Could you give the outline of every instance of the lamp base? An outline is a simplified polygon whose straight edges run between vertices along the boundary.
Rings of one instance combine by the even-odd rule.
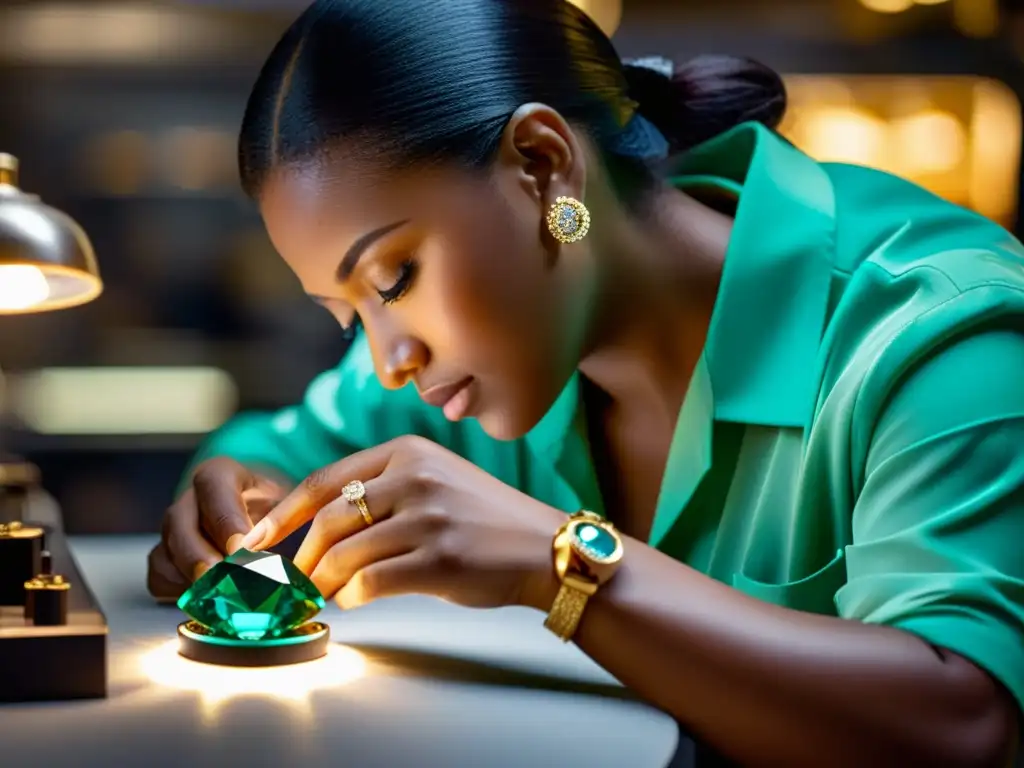
[[[330,637],[329,626],[320,622],[311,621],[279,637],[260,640],[238,640],[215,635],[208,629],[197,622],[189,620],[180,624],[177,629],[179,641],[179,654],[194,661],[224,666],[247,667],[281,666],[311,661],[326,655]]]

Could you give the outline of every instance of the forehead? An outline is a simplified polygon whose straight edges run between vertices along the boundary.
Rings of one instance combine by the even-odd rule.
[[[282,256],[289,260],[330,248],[339,257],[349,245],[369,231],[406,219],[424,222],[452,216],[468,206],[480,206],[481,188],[487,185],[478,175],[452,168],[423,168],[384,172],[354,163],[335,162],[277,169],[269,178],[261,194],[260,207],[269,235]]]

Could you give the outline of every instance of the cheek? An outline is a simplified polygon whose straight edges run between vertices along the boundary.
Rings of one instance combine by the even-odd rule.
[[[435,276],[430,282],[448,324],[442,331],[446,339],[459,346],[459,358],[471,357],[480,362],[508,360],[516,355],[516,347],[529,337],[530,319],[543,315],[543,290],[545,282],[544,256],[537,231],[522,225],[521,220],[507,213],[468,225],[451,228],[438,246]]]

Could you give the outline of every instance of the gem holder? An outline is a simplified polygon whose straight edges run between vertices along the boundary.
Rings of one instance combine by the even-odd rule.
[[[243,640],[215,635],[212,631],[195,621],[190,620],[180,624],[177,629],[180,655],[194,661],[224,666],[247,667],[263,667],[287,665],[311,661],[326,655],[330,637],[329,626],[320,622],[312,621],[277,637],[254,640]]]
[[[50,556],[50,569],[70,586],[61,600],[66,600],[66,623],[54,625],[37,625],[25,613],[24,599],[18,604],[0,606],[0,702],[48,701],[105,698],[107,694],[107,621],[72,555],[62,528],[59,522],[44,526],[44,545]],[[23,593],[25,580],[20,572],[17,576]]]

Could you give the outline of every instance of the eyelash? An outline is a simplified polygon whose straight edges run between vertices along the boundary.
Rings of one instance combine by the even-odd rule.
[[[399,275],[394,285],[390,288],[386,290],[378,290],[379,295],[385,304],[391,304],[397,301],[405,295],[411,286],[412,280],[415,273],[416,264],[411,260],[407,260],[400,265]]]
[[[400,266],[399,275],[395,283],[391,288],[384,290],[378,290],[378,294],[386,305],[396,302],[406,294],[411,286],[412,280],[415,273],[416,264],[412,260],[408,260]],[[355,314],[351,323],[342,329],[343,341],[351,342],[362,325],[362,320]]]

